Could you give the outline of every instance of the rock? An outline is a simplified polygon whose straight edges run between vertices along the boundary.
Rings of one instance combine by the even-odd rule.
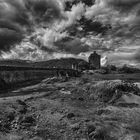
[[[90,122],[91,120],[86,118],[84,121],[86,122]]]
[[[87,127],[87,132],[89,135],[96,130],[96,128],[93,124],[89,124]]]
[[[60,133],[64,133],[66,131],[62,129],[61,128]]]
[[[24,101],[18,100],[15,101],[19,104],[18,107],[18,112],[20,112],[22,114],[26,114],[27,110],[27,105]]]
[[[78,130],[80,128],[80,124],[79,123],[75,123],[75,124],[70,125],[70,128],[74,131]]]
[[[15,117],[15,112],[12,112],[8,114],[7,118],[9,122],[13,121]]]
[[[60,92],[61,94],[70,95],[72,93],[69,91],[61,90]]]
[[[18,100],[16,100],[17,103],[23,106],[27,106],[27,105],[24,101]]]
[[[22,114],[26,114],[27,110],[27,108],[23,106],[21,106],[18,108],[18,112],[20,112]]]
[[[70,119],[76,116],[75,115],[74,113],[68,113],[67,116],[68,119]]]
[[[83,97],[79,97],[78,100],[83,101],[84,101],[84,98]]]
[[[36,120],[35,119],[33,116],[27,116],[22,119],[20,124],[24,127],[29,127],[35,125]]]

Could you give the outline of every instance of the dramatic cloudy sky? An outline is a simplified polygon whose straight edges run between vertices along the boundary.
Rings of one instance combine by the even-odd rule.
[[[0,58],[9,59],[28,59],[36,61],[41,60],[46,60],[54,58],[67,57],[73,57],[82,58],[86,59],[91,52],[95,50],[102,54],[103,60],[106,55],[109,63],[113,63],[118,65],[123,64],[128,64],[135,65],[139,66],[140,62],[140,0],[0,0]]]

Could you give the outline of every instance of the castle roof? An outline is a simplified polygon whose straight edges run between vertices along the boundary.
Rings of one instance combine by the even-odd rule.
[[[100,55],[95,52],[97,51],[94,51],[89,57],[89,59],[91,59],[96,57],[100,57]]]

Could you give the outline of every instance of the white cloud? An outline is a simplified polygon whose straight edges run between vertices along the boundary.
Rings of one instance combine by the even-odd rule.
[[[65,14],[64,12],[65,20],[59,21],[55,23],[55,29],[58,31],[63,31],[64,30],[68,27],[76,23],[77,20],[80,19],[83,14],[84,14],[85,10],[85,5],[83,3],[79,3],[79,4],[73,6],[71,10],[72,11],[66,11]]]
[[[45,47],[52,48],[52,50],[54,46],[55,48],[54,43],[55,42],[59,40],[68,36],[69,35],[65,32],[60,32],[56,31],[53,29],[48,29],[38,28],[40,29],[36,29],[35,33],[31,36],[35,37],[35,40],[33,40],[38,42],[43,46],[47,46]]]
[[[87,7],[86,10],[85,16],[89,19],[93,18],[95,16],[104,15],[104,14],[109,12],[109,9],[107,5],[105,0],[96,0],[94,5],[90,7]]]

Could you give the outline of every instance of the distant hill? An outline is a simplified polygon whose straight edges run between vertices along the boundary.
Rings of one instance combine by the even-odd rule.
[[[87,62],[85,60],[73,58],[63,58],[59,59],[54,59],[46,61],[32,62],[33,61],[21,60],[0,60],[0,66],[8,66],[23,67],[37,67],[41,68],[39,67],[43,68],[41,67],[46,68],[55,68],[53,67],[58,68],[72,68],[72,64],[73,66],[77,66],[79,63],[83,62]]]
[[[85,61],[81,59],[69,58],[62,58],[60,59],[55,59],[47,61],[37,62],[34,63],[34,66],[39,67],[44,67],[51,68],[55,67],[60,68],[72,68],[72,64],[73,66],[77,66],[79,63],[84,62],[85,62]]]

